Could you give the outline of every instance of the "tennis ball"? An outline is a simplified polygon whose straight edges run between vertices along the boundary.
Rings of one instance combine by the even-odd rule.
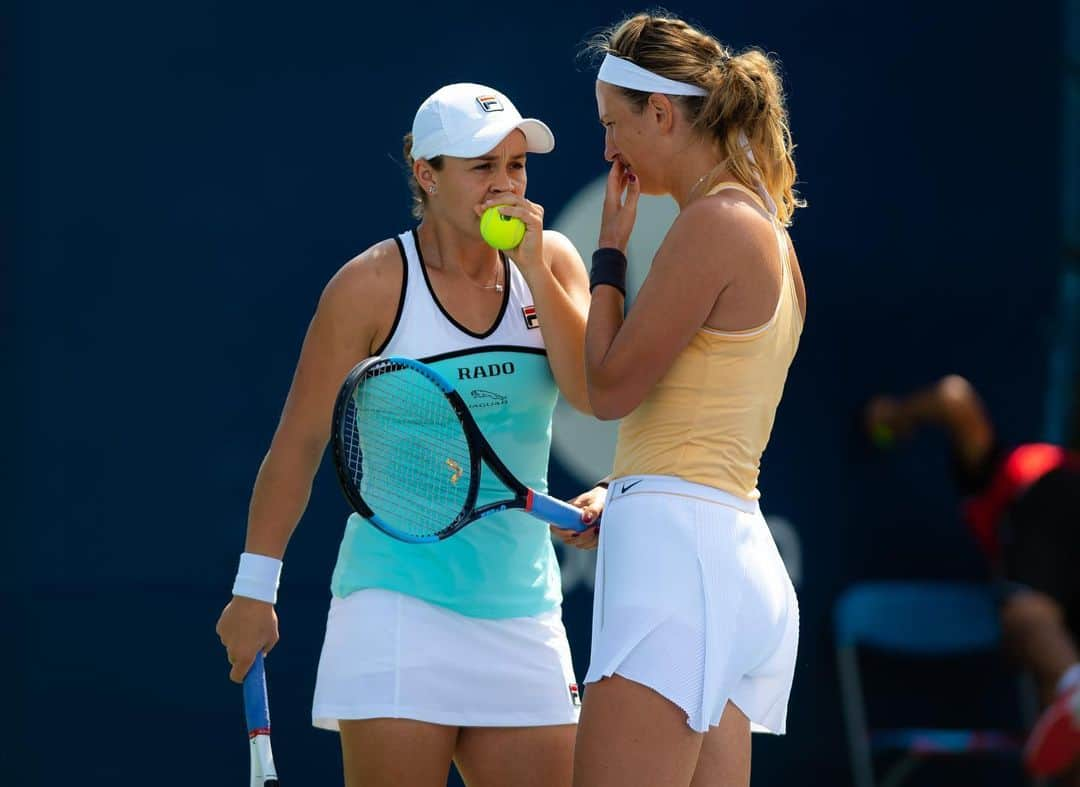
[[[873,426],[871,432],[871,437],[872,441],[878,448],[885,449],[891,448],[895,441],[895,435],[892,429],[884,424],[878,423]]]
[[[524,222],[518,218],[503,215],[499,213],[498,206],[493,206],[484,211],[481,218],[480,225],[481,235],[486,242],[493,247],[500,250],[506,250],[515,248],[522,242],[526,229]]]

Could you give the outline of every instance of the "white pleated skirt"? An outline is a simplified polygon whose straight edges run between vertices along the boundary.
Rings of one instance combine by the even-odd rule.
[[[610,483],[600,534],[594,599],[591,660],[585,684],[616,674],[651,688],[685,711],[689,727],[703,733],[718,723],[729,699],[750,719],[753,730],[784,734],[795,665],[799,630],[798,606],[794,588],[758,505],[713,488],[669,476],[622,477]]]
[[[503,619],[472,618],[401,593],[379,589],[365,589],[331,601],[324,643],[318,668],[312,715],[315,727],[338,731],[340,719],[404,718],[454,726],[510,727],[570,724],[578,721],[580,700],[560,608],[534,616]]]

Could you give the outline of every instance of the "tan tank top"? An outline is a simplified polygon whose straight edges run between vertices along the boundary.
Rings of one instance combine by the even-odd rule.
[[[788,252],[787,236],[777,219],[772,216],[782,268],[782,279],[777,307],[770,320],[757,328],[736,332],[724,332],[702,327],[648,395],[620,424],[614,466],[614,477],[641,474],[669,475],[717,488],[752,501],[760,496],[757,488],[760,460],[768,441],[788,371],[798,345],[803,323]],[[738,183],[724,182],[712,187],[708,196],[731,188],[745,193],[761,206],[760,196]]]

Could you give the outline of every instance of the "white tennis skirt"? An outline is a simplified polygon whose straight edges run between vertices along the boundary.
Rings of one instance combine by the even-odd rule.
[[[729,699],[750,719],[753,731],[784,732],[797,651],[799,616],[795,591],[758,505],[713,488],[671,477],[643,475],[611,481],[600,532],[594,600],[591,659],[586,684],[616,674],[654,689],[686,712],[688,725],[699,733],[718,723]]]
[[[558,609],[532,617],[501,619],[472,618],[397,592],[368,588],[331,601],[325,638],[318,669],[313,706],[313,725],[337,731],[339,719],[404,718],[455,726],[505,727],[558,725],[578,722],[580,702],[566,634]]]

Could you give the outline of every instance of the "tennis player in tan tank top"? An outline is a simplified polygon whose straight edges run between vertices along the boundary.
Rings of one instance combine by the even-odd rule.
[[[757,49],[735,54],[708,35],[675,18],[639,14],[612,27],[591,45],[603,58],[595,91],[610,172],[591,284],[593,293],[586,334],[586,373],[591,410],[602,419],[623,419],[600,540],[592,657],[577,742],[574,784],[583,787],[650,785],[749,785],[751,724],[783,733],[799,624],[794,592],[758,508],[758,468],[805,318],[806,299],[801,270],[785,228],[800,203],[793,190],[795,170],[782,90],[773,61]],[[681,208],[624,320],[625,253],[641,193],[671,195]],[[699,621],[684,611],[701,600],[680,597],[683,570],[705,596]],[[671,552],[685,530],[689,544],[717,541],[716,553]],[[776,619],[773,629],[744,623],[752,617]],[[709,566],[734,560],[720,578],[710,576]],[[725,599],[738,597],[747,607],[726,610]],[[697,509],[684,515],[679,507],[692,498]],[[745,562],[740,554],[747,543],[754,554]],[[650,597],[637,586],[655,583]],[[687,626],[699,629],[679,640]],[[633,533],[647,534],[632,546]]]

